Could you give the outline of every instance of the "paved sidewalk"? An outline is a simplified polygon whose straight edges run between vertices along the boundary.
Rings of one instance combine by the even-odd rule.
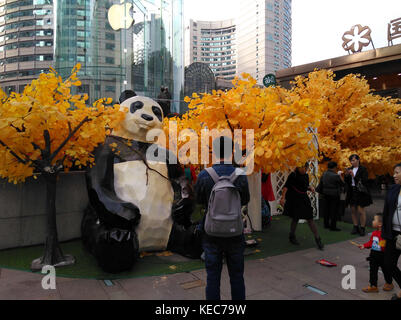
[[[326,246],[323,252],[313,248],[258,260],[247,261],[245,267],[245,277],[247,300],[338,300],[388,300],[398,287],[392,292],[383,292],[367,294],[360,290],[368,284],[369,273],[366,258],[369,254],[369,250],[362,251],[352,245],[348,241]],[[205,291],[206,273],[204,269],[191,272],[162,276],[118,280],[114,280],[109,287],[104,281],[92,280],[57,278],[56,290],[43,290],[41,286],[43,275],[5,269],[0,269],[0,299],[13,299],[67,300],[71,299],[96,300],[124,300],[128,299],[143,300],[205,300]],[[344,265],[353,265],[356,269],[356,290],[343,290],[341,286],[342,279],[346,275],[341,273]],[[222,299],[230,299],[230,287],[226,267],[224,267],[222,277]],[[315,262],[322,258],[334,262],[339,266],[332,268],[324,267]],[[305,287],[306,283],[328,294],[322,295]],[[383,275],[379,273],[379,289],[384,285]],[[367,241],[369,237],[367,236],[356,240],[361,243]]]

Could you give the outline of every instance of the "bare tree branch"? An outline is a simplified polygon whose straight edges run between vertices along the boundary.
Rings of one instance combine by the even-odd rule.
[[[71,125],[72,124],[68,121],[69,134],[71,134],[72,130]]]
[[[16,154],[11,148],[2,141],[0,139],[0,144],[6,148],[17,160],[23,164],[27,164],[28,161],[23,159]]]
[[[88,117],[88,116],[84,118],[77,126],[67,137],[60,145],[49,157],[50,163],[57,155],[67,143],[75,134],[86,122],[89,122],[93,120]],[[97,117],[101,116],[103,114],[99,114]]]
[[[295,143],[294,143],[290,145],[285,147],[285,148],[282,149],[285,150],[289,149],[297,144]]]
[[[45,144],[45,149],[43,151],[43,156],[44,160],[50,156],[51,152],[51,143],[50,134],[48,130],[44,130],[44,135],[43,133]]]

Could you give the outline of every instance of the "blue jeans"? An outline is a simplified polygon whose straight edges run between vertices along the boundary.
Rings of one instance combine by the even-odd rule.
[[[205,262],[207,274],[206,299],[209,300],[220,300],[220,287],[221,275],[223,264],[223,255],[225,256],[230,279],[232,300],[245,300],[244,268],[244,250],[245,246],[244,241],[244,236],[236,237],[233,241],[233,238],[226,238],[210,239],[209,237],[205,236],[203,240],[203,247],[205,254]]]

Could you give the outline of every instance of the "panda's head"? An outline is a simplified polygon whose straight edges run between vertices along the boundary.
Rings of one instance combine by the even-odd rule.
[[[120,103],[121,107],[126,108],[127,112],[120,129],[113,134],[137,141],[148,142],[154,142],[152,141],[147,141],[146,136],[148,132],[153,129],[162,129],[163,113],[161,106],[157,102],[150,98],[142,96],[138,96],[132,91],[124,91],[120,98]]]

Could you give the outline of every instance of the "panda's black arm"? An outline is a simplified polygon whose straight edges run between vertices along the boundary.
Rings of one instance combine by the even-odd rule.
[[[86,179],[90,203],[99,215],[115,214],[127,220],[134,222],[135,226],[138,222],[139,224],[140,214],[139,208],[128,202],[126,202],[117,197],[114,188],[114,172],[113,170],[115,155],[109,144],[111,143],[107,138],[105,144],[98,147],[95,151],[95,166],[87,170]]]
[[[174,200],[172,210],[172,215],[173,221],[177,224],[187,228],[191,226],[191,217],[194,210],[194,196],[193,189],[189,181],[185,176],[185,172],[181,165],[177,163],[176,157],[171,151],[167,151],[167,161],[168,173],[174,192]]]

